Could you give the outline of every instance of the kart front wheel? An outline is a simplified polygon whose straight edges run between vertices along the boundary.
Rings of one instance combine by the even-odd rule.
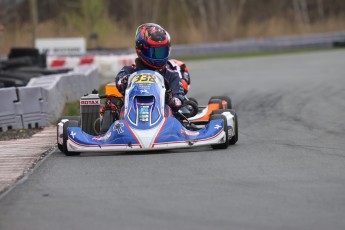
[[[235,132],[233,136],[229,141],[229,145],[234,145],[238,140],[238,125],[237,114],[234,110],[230,110],[234,116],[234,132]]]
[[[223,121],[223,129],[226,135],[225,136],[225,141],[224,143],[211,145],[212,148],[215,149],[227,149],[229,145],[228,138],[228,129],[227,120],[225,116],[221,114],[213,114],[212,116],[211,114],[210,120],[215,120],[222,119]]]
[[[234,116],[233,121],[233,133],[231,138],[229,135],[229,145],[234,145],[238,140],[238,126],[237,113],[232,109],[222,109],[220,110],[216,110],[211,113],[214,114],[222,114],[228,112],[229,112]]]
[[[80,123],[80,116],[63,116],[59,118],[57,122],[57,124],[61,122],[61,120],[65,120],[64,119],[76,121],[78,122],[78,127]],[[59,144],[58,140],[59,136],[58,138],[59,133],[58,132],[58,128],[57,131],[57,146],[60,151],[63,152],[63,148],[61,144]]]
[[[65,122],[63,126],[63,141],[62,150],[66,156],[73,156],[80,155],[80,152],[72,152],[68,151],[67,147],[68,133],[68,129],[66,128],[73,127],[79,127],[78,122],[73,120],[68,120],[70,121]]]

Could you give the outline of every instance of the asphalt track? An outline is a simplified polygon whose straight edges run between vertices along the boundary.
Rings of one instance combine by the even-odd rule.
[[[190,95],[198,98],[201,104],[206,103],[210,96],[226,94],[232,97],[234,106],[238,113],[240,127],[238,144],[227,149],[214,151],[210,148],[204,148],[144,154],[86,154],[79,157],[66,157],[56,150],[24,183],[18,185],[0,200],[0,230],[21,229],[32,230],[51,229],[145,229],[149,230],[162,229],[260,229],[264,230],[275,229],[345,229],[345,50],[324,52],[236,59],[228,59],[188,62],[192,75],[192,86]]]

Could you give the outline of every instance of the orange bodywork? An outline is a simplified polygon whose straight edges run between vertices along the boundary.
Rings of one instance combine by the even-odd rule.
[[[209,121],[211,113],[215,110],[217,110],[222,109],[218,103],[212,103],[208,105],[206,114],[203,116],[197,119],[193,120],[192,121],[192,122],[196,122]]]
[[[118,90],[115,84],[116,83],[110,83],[106,85],[105,88],[105,94],[108,95],[112,95],[116,97],[123,97],[123,96]]]

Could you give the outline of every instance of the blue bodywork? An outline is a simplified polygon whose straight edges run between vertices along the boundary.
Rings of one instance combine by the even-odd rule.
[[[211,140],[221,134],[223,130],[223,119],[213,120],[202,129],[195,131],[188,130],[173,116],[169,107],[165,103],[165,91],[164,80],[162,76],[154,71],[145,70],[133,73],[129,78],[129,83],[126,92],[123,119],[114,122],[105,134],[98,136],[93,136],[86,133],[79,127],[71,127],[67,128],[68,134],[68,141],[84,150],[90,147],[94,151],[107,147],[109,151],[116,151],[118,147],[137,147],[137,149],[148,150],[161,146],[161,149],[168,145],[172,146],[184,143],[186,147],[191,146],[195,143]],[[77,151],[77,149],[69,149],[69,151]]]

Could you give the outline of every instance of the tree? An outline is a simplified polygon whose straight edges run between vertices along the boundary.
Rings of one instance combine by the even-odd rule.
[[[67,9],[60,13],[60,20],[64,25],[69,26],[77,30],[86,37],[94,33],[105,36],[112,30],[112,24],[108,15],[107,6],[107,0],[80,0],[76,1],[67,3]]]

